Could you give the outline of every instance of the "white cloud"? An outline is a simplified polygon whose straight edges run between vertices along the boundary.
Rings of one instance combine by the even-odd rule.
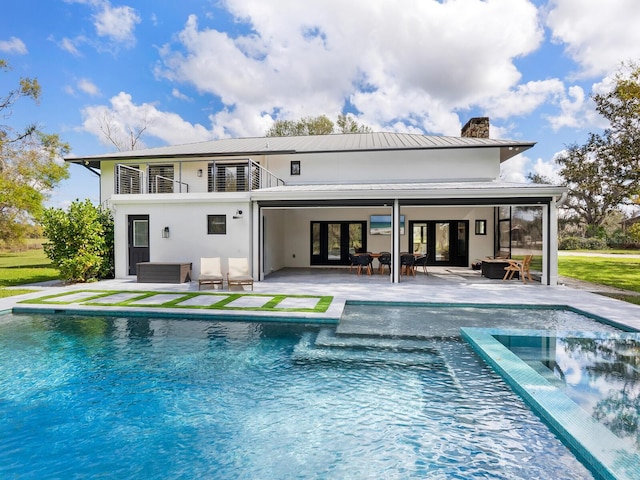
[[[11,54],[18,54],[23,55],[28,53],[27,47],[24,42],[20,39],[16,37],[10,37],[10,40],[0,40],[0,52]]]
[[[502,163],[500,176],[501,180],[508,182],[525,183],[527,182],[527,167],[529,163],[529,159],[524,155],[520,154]]]
[[[564,83],[557,79],[550,79],[539,81],[532,81],[519,85],[515,88],[507,92],[502,92],[499,96],[488,98],[484,106],[486,112],[493,119],[502,119],[517,115],[520,116],[529,114],[545,103],[554,98],[564,94]]]
[[[85,93],[90,94],[88,95],[95,96],[100,95],[100,91],[98,87],[94,83],[87,79],[80,79],[78,82],[78,88]]]
[[[540,158],[538,158],[533,166],[533,172],[542,176],[550,180],[554,184],[562,184],[563,179],[559,174],[559,167],[555,160],[562,152],[557,152],[553,157],[552,161],[545,161]]]
[[[96,32],[100,36],[107,37],[116,42],[130,44],[135,43],[134,29],[137,24],[142,21],[136,10],[128,6],[113,7],[109,2],[104,2],[100,4],[100,10],[94,15]]]
[[[312,4],[295,0],[268,2],[260,0],[226,0],[225,6],[237,20],[250,28],[251,34],[235,36],[199,25],[195,15],[189,18],[176,43],[165,45],[161,50],[162,63],[158,68],[158,74],[172,80],[194,85],[200,92],[218,96],[229,111],[241,111],[252,119],[253,134],[263,134],[262,121],[268,115],[289,118],[322,114],[336,116],[348,102],[357,109],[365,123],[389,128],[424,129],[431,133],[458,135],[461,123],[458,114],[506,95],[514,98],[505,107],[515,112],[518,96],[523,96],[532,109],[547,92],[535,91],[553,88],[553,81],[528,84],[519,90],[520,74],[513,61],[536,50],[542,42],[543,34],[535,6],[528,0],[452,0],[445,2],[433,0],[407,0],[400,9],[394,2],[384,2],[328,0]]]
[[[86,42],[86,38],[81,36],[72,39],[65,37],[60,41],[56,43],[61,49],[75,56],[81,56],[81,52],[78,49],[78,45]]]
[[[501,173],[500,177],[504,181],[520,183],[529,183],[528,174],[538,174],[551,181],[551,183],[557,185],[562,184],[562,178],[558,173],[559,169],[555,159],[563,152],[559,152],[554,155],[552,160],[548,161],[537,158],[534,163],[530,158],[523,154],[518,155],[506,161],[501,164]]]
[[[640,57],[640,22],[640,11],[637,0],[608,0],[604,2],[600,0],[550,0],[545,23],[551,30],[553,40],[564,45],[566,53],[580,65],[582,76],[593,76],[607,74],[616,68],[621,62]]]
[[[147,103],[138,105],[133,103],[131,95],[121,91],[119,94],[111,98],[110,105],[97,105],[85,107],[82,111],[83,119],[82,129],[97,136],[106,145],[112,145],[105,139],[102,129],[107,119],[114,129],[126,135],[129,130],[134,131],[139,127],[146,126],[145,134],[160,140],[167,144],[182,144],[209,140],[213,138],[212,132],[200,124],[192,124],[186,121],[176,114],[159,110],[154,105]],[[144,146],[139,142],[138,149]]]
[[[172,96],[175,98],[182,100],[191,102],[193,99],[182,93],[179,89],[173,87],[172,92]]]

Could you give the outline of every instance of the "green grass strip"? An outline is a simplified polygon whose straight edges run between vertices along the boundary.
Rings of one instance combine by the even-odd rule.
[[[76,290],[22,301],[19,303],[47,305],[51,304],[60,305],[78,304],[88,306],[111,307],[158,308],[173,308],[211,310],[226,310],[280,312],[316,313],[325,313],[333,301],[333,296],[291,295],[244,293],[203,293],[187,292],[183,293],[175,292],[119,291]],[[290,308],[277,306],[288,298],[302,298],[317,299],[316,305],[312,308]],[[233,306],[231,303],[245,297],[260,297],[265,299],[265,303],[261,306]],[[185,305],[181,303],[200,296],[215,297],[221,297],[218,301],[208,305]],[[176,297],[166,302],[160,303],[139,303],[146,299],[151,299],[158,295],[171,295]],[[135,296],[119,302],[100,301],[100,299],[106,300],[110,296],[119,294],[130,294]],[[67,297],[81,293],[95,293],[85,298],[73,299]]]

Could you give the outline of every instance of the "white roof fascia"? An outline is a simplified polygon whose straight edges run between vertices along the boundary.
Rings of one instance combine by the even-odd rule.
[[[483,183],[411,184],[367,184],[345,185],[309,185],[277,187],[254,191],[251,196],[253,201],[296,200],[313,200],[366,199],[370,200],[394,198],[401,199],[436,199],[459,198],[509,198],[518,197],[523,198],[560,197],[568,191],[566,187],[551,185],[529,184],[518,184],[489,182]]]

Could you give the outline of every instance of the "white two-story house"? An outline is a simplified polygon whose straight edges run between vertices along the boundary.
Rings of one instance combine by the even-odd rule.
[[[557,280],[557,206],[566,190],[559,186],[505,183],[500,180],[500,164],[532,147],[535,143],[488,139],[488,118],[474,118],[465,125],[460,138],[393,133],[342,134],[314,136],[227,139],[191,144],[65,159],[100,171],[101,201],[112,210],[115,221],[115,272],[117,279],[136,274],[137,262],[193,262],[193,279],[198,279],[200,257],[221,257],[223,266],[229,257],[248,257],[255,280],[262,280],[272,272],[285,268],[317,268],[349,265],[349,253],[356,251],[393,252],[390,282],[402,281],[398,260],[400,252],[420,252],[428,255],[430,265],[469,267],[475,260],[517,248],[529,248],[542,257],[541,282],[553,286]],[[537,235],[523,235],[514,224],[513,209],[522,209],[540,220]]]

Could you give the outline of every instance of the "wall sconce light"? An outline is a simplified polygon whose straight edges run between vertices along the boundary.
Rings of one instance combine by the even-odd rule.
[[[169,238],[170,234],[170,230],[168,226],[166,226],[162,231],[162,238]]]
[[[202,169],[198,169],[197,172],[197,177],[202,177],[203,174],[203,170]]]

